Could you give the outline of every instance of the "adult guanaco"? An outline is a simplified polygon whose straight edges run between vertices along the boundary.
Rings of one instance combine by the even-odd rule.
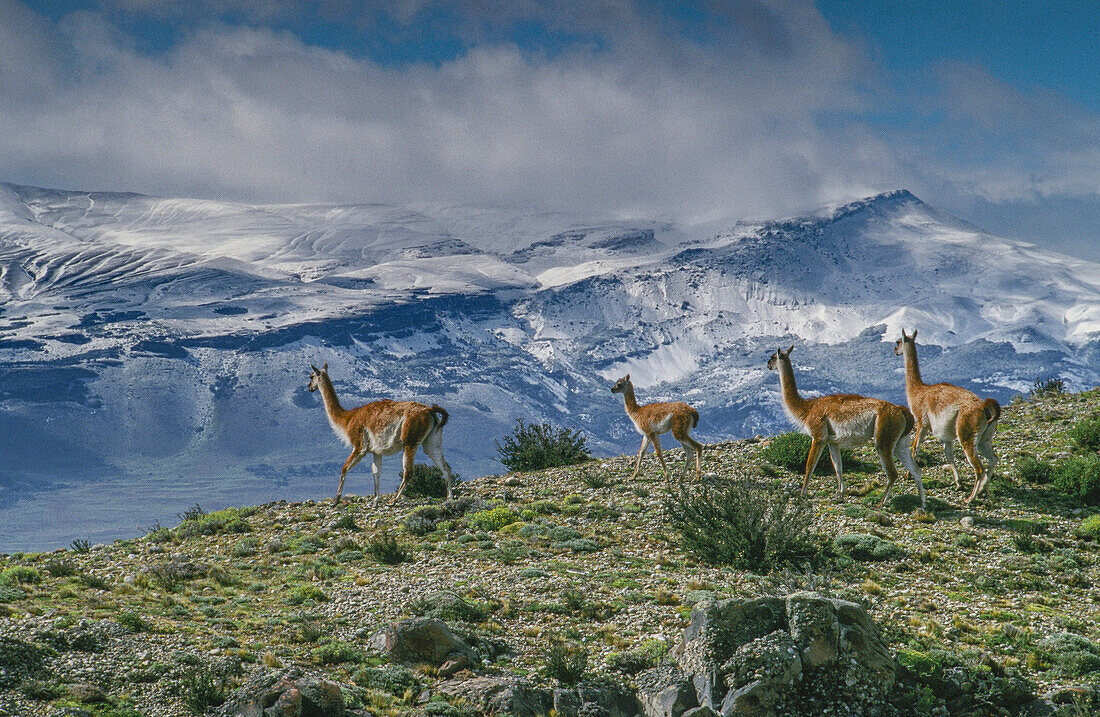
[[[879,506],[884,505],[897,476],[894,458],[900,459],[915,481],[922,508],[926,506],[926,497],[919,469],[907,447],[907,439],[914,426],[914,418],[907,408],[883,400],[851,394],[836,394],[810,399],[803,399],[798,392],[789,355],[794,345],[785,352],[778,348],[767,361],[768,370],[779,370],[783,405],[790,419],[805,433],[812,438],[802,486],[802,496],[806,493],[809,480],[824,450],[828,448],[838,482],[838,498],[845,497],[841,448],[858,446],[872,440],[888,480]]]
[[[916,421],[911,452],[916,455],[920,443],[926,433],[930,433],[943,444],[946,463],[954,475],[956,488],[961,490],[961,479],[954,460],[954,445],[957,440],[975,473],[975,484],[966,502],[970,503],[984,492],[999,458],[993,450],[992,441],[1001,412],[1000,404],[992,398],[983,399],[967,389],[947,383],[927,384],[922,381],[918,364],[915,341],[917,329],[909,337],[902,328],[902,338],[895,341],[894,354],[904,356],[906,393],[909,407]],[[979,452],[986,459],[989,468],[984,468],[978,456]]]
[[[421,447],[443,473],[446,481],[446,499],[452,499],[451,471],[442,453],[442,429],[448,420],[448,412],[437,405],[428,406],[422,403],[410,401],[379,400],[348,410],[342,408],[335,392],[325,363],[320,369],[312,365],[308,388],[310,392],[320,390],[329,422],[337,436],[353,450],[341,470],[339,486],[333,503],[340,502],[347,473],[368,453],[373,455],[372,467],[375,501],[379,499],[381,462],[383,456],[403,451],[403,478],[393,501],[401,497],[411,474],[417,448]]]
[[[666,478],[668,477],[668,470],[663,455],[659,435],[671,431],[674,437],[682,446],[688,461],[694,451],[697,478],[701,478],[701,460],[703,447],[690,436],[690,430],[698,425],[699,415],[695,409],[683,402],[663,402],[638,405],[629,373],[616,382],[611,389],[611,393],[619,393],[623,395],[626,412],[638,432],[642,434],[642,442],[631,479],[637,476],[640,468],[642,457],[649,443],[653,444]]]

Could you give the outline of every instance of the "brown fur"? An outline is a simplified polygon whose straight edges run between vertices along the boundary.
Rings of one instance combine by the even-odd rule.
[[[806,493],[809,480],[824,450],[828,448],[838,480],[838,497],[844,497],[843,471],[840,453],[841,446],[853,446],[872,440],[888,479],[880,504],[880,508],[885,502],[898,473],[893,459],[914,426],[914,418],[907,408],[883,400],[851,394],[837,394],[811,399],[803,399],[798,393],[789,355],[793,345],[787,351],[777,350],[768,361],[768,369],[779,370],[783,402],[790,416],[812,439],[802,484],[802,496]],[[903,453],[899,456],[916,482],[922,507],[925,507],[925,494],[920,474],[911,455]]]
[[[659,435],[670,431],[675,439],[681,443],[688,461],[690,461],[691,451],[695,453],[697,478],[701,478],[701,459],[703,447],[690,436],[690,430],[698,425],[700,415],[694,408],[683,402],[657,402],[644,405],[638,405],[629,374],[615,383],[611,390],[614,393],[623,393],[626,412],[636,428],[643,436],[642,443],[631,479],[637,476],[640,469],[642,456],[651,441],[667,479],[668,475],[667,465],[664,460]]]
[[[910,337],[902,330],[902,338],[895,342],[895,354],[904,356],[906,393],[909,406],[916,420],[912,451],[915,456],[925,432],[931,432],[943,443],[947,463],[954,475],[956,488],[961,488],[961,479],[954,463],[954,441],[958,441],[969,463],[975,472],[974,486],[966,502],[970,502],[983,493],[998,459],[992,447],[992,440],[1001,412],[999,404],[993,399],[982,399],[969,390],[948,383],[926,384],[921,379],[915,345],[916,329]],[[987,459],[989,466],[987,471],[978,456],[979,452]]]
[[[367,453],[371,453],[375,488],[375,500],[379,497],[381,456],[401,451],[403,455],[403,478],[394,500],[401,497],[411,473],[416,452],[420,446],[445,475],[447,500],[452,497],[451,471],[441,452],[442,428],[448,420],[449,414],[437,405],[428,406],[419,402],[382,399],[348,410],[342,409],[325,366],[320,369],[313,366],[308,390],[321,390],[327,415],[334,430],[351,445],[352,451],[342,469],[335,503],[340,501],[346,475]]]

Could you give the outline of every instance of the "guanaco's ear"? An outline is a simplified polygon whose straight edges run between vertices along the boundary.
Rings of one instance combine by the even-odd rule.
[[[320,373],[320,370],[315,366],[311,363],[310,366],[314,374],[315,373]]]
[[[902,327],[901,331],[903,340],[904,339],[908,339],[910,338],[906,333],[904,329],[904,327]]]
[[[916,340],[915,339],[917,335],[917,329],[914,329],[914,330],[910,338],[914,340]]]
[[[794,347],[794,344],[792,344],[788,349],[786,353],[789,356]]]
[[[629,381],[630,379],[630,377],[629,372],[625,377],[625,379]]]
[[[326,372],[327,372],[328,366],[327,362],[324,362],[322,370]]]

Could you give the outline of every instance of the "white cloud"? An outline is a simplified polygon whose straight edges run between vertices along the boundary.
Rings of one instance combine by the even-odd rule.
[[[945,66],[938,77],[943,93],[904,105],[861,45],[833,32],[811,2],[786,1],[729,3],[726,22],[701,27],[697,38],[632,2],[558,4],[528,1],[503,12],[496,4],[477,5],[462,32],[473,48],[448,63],[390,66],[305,44],[290,32],[220,24],[212,2],[205,20],[181,26],[179,42],[166,54],[144,54],[111,20],[129,7],[172,13],[158,0],[119,0],[111,11],[73,13],[54,27],[15,2],[0,0],[0,162],[15,180],[48,185],[268,201],[304,200],[513,204],[616,215],[643,215],[690,221],[781,215],[904,185],[952,211],[978,199],[1008,201],[1061,193],[1100,195],[1096,116],[1043,92],[1021,92],[965,65]],[[559,32],[599,34],[603,45],[578,42],[558,52],[526,52],[486,30],[504,14],[531,15]],[[865,118],[896,110],[933,117],[912,132]],[[289,16],[296,3],[253,3],[253,21]],[[426,2],[394,2],[392,16],[411,23]],[[346,19],[356,6],[334,3],[326,12]]]

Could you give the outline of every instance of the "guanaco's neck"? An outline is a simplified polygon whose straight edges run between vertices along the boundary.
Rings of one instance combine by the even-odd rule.
[[[339,401],[331,381],[326,373],[320,373],[320,389],[324,405],[330,421],[335,425],[339,424],[346,412],[342,407]]]
[[[903,344],[903,352],[905,364],[905,381],[907,391],[924,385],[920,375],[915,344],[914,342],[905,341]]]
[[[798,393],[792,366],[789,359],[783,358],[778,361],[782,396],[784,403],[791,415],[800,421],[806,410],[806,402]]]
[[[632,384],[627,383],[622,391],[626,412],[631,416],[638,411],[639,405],[636,400],[635,393]]]

